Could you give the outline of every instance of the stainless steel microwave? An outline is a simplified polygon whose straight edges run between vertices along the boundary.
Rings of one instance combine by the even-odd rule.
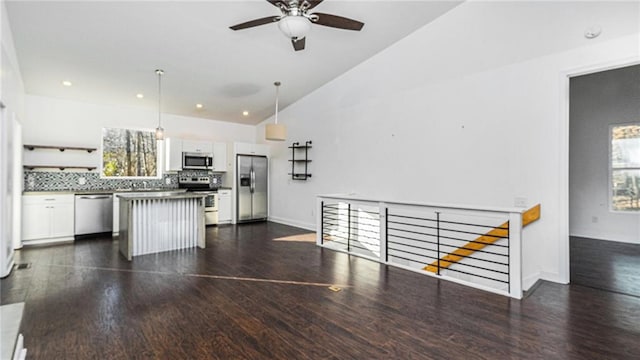
[[[203,153],[183,152],[182,163],[182,168],[187,170],[191,169],[198,170],[208,170],[212,168],[213,162],[213,158],[212,154],[208,153]]]

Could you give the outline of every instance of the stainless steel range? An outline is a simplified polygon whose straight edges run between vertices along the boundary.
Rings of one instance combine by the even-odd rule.
[[[200,193],[206,195],[205,200],[205,225],[218,225],[218,198],[217,189],[210,186],[211,178],[208,176],[197,176],[193,177],[185,176],[180,176],[178,180],[179,188],[185,189],[189,192]]]

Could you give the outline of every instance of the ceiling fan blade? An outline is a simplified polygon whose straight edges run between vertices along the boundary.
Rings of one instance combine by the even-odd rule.
[[[275,6],[279,8],[282,8],[282,6],[287,7],[288,7],[288,5],[286,1],[276,0],[266,0],[270,3]]]
[[[314,13],[311,15],[317,15],[318,19],[314,23],[325,26],[343,29],[349,30],[360,31],[364,25],[364,23],[351,19],[339,16],[329,14],[321,13]]]
[[[312,9],[314,8],[318,5],[324,1],[322,0],[306,0],[307,4],[308,2],[308,7],[306,7],[307,11],[308,9]]]
[[[300,39],[293,39],[291,40],[294,48],[296,52],[297,51],[304,50],[306,42],[306,38],[302,38]]]
[[[271,23],[276,22],[280,19],[280,16],[269,16],[271,17],[267,17],[253,20],[243,23],[232,26],[230,26],[230,29],[235,30],[239,30],[253,27]]]

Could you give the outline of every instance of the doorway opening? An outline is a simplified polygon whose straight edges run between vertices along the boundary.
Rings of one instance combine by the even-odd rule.
[[[569,229],[570,276],[571,283],[640,297],[640,100],[640,63],[613,69],[571,77],[569,83]]]

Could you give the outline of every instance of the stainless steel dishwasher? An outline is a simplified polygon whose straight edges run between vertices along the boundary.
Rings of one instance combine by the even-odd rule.
[[[111,194],[90,194],[86,195],[75,195],[75,236],[82,235],[112,232],[113,210],[113,200]]]

